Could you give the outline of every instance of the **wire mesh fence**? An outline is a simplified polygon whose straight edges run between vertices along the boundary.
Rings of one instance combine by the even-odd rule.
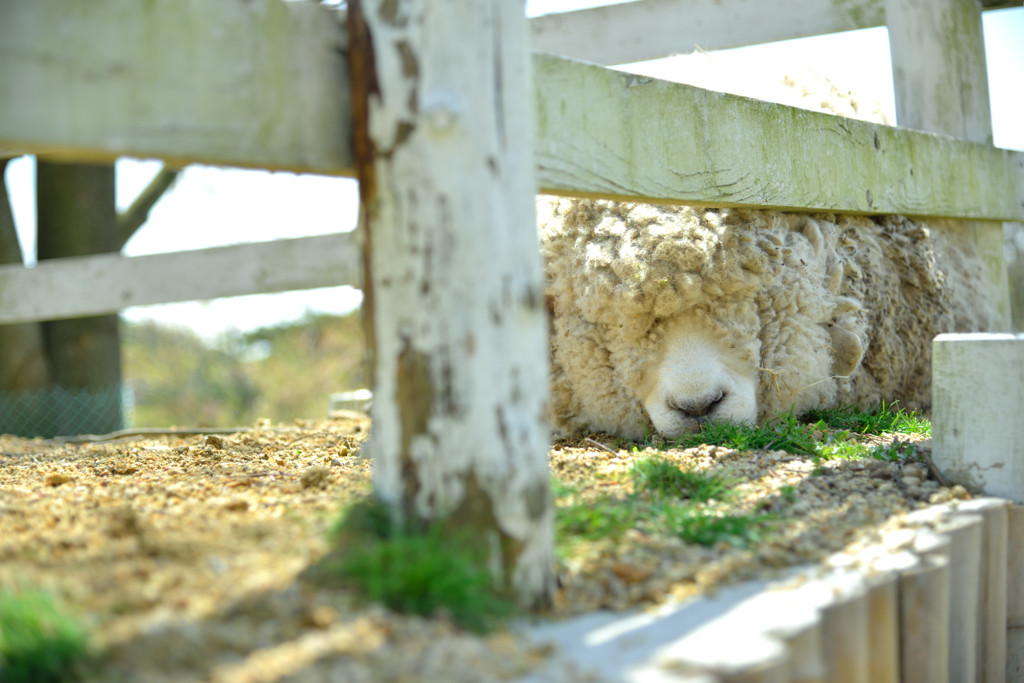
[[[26,437],[50,437],[83,434],[103,434],[125,428],[130,419],[133,405],[131,392],[126,386],[119,384],[99,389],[79,389],[56,386],[25,390],[0,392],[0,434],[10,434]]]

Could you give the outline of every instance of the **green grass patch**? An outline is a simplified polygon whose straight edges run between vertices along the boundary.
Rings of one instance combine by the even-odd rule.
[[[445,614],[459,627],[478,633],[484,633],[499,625],[516,611],[514,603],[500,595],[486,566],[486,558],[480,543],[474,541],[465,533],[446,531],[442,523],[435,523],[420,532],[397,527],[392,523],[389,509],[381,503],[371,501],[353,505],[333,533],[339,549],[339,558],[331,569],[345,584],[355,587],[370,601],[379,602],[398,612],[426,616]]]
[[[850,460],[871,458],[880,460],[893,461],[905,460],[912,457],[916,451],[915,444],[896,441],[892,444],[874,445],[846,439],[837,439],[822,446],[821,459],[843,459]]]
[[[660,455],[639,459],[632,468],[634,494],[622,498],[606,495],[585,499],[578,489],[556,481],[552,484],[557,503],[556,527],[559,555],[565,559],[580,540],[616,539],[631,528],[641,529],[646,533],[675,535],[688,542],[710,547],[723,542],[738,546],[744,546],[761,538],[768,520],[767,515],[723,514],[718,503],[727,501],[731,496],[731,480],[725,475],[684,468]]]
[[[722,475],[682,468],[672,461],[662,457],[648,457],[636,461],[633,466],[632,473],[635,489],[638,493],[647,492],[674,498],[685,498],[695,502],[705,502],[712,499],[720,498],[729,491],[730,481]]]
[[[788,413],[780,413],[758,425],[745,425],[722,421],[708,423],[701,431],[683,435],[665,442],[664,447],[689,448],[705,444],[743,451],[752,450],[779,450],[829,459],[836,458],[852,459],[867,458],[894,460],[904,459],[913,454],[914,446],[898,442],[890,446],[874,446],[856,442],[854,435],[880,435],[884,433],[909,433],[931,436],[931,423],[913,412],[906,412],[895,404],[884,404],[870,411],[850,406],[811,411],[799,419]],[[815,440],[814,432],[829,432],[823,440]]]
[[[781,499],[787,503],[791,504],[797,501],[797,491],[795,487],[789,484],[781,486],[779,493]]]
[[[623,497],[605,495],[585,499],[579,490],[554,480],[552,484],[557,504],[557,534],[560,556],[565,557],[579,540],[615,539],[633,527],[654,534],[673,534],[690,543],[711,547],[723,542],[742,547],[759,542],[771,529],[775,516],[761,513],[725,513],[734,482],[721,473],[709,473],[683,467],[669,459],[657,455],[647,457],[639,450],[653,443],[647,440],[633,447],[635,459],[631,472],[634,494]],[[893,404],[884,404],[872,411],[849,406],[811,412],[799,419],[791,413],[778,414],[756,426],[717,421],[706,424],[699,432],[656,442],[659,448],[690,448],[706,444],[742,451],[780,450],[809,457],[815,462],[831,459],[858,459],[903,460],[914,456],[915,445],[896,439],[893,443],[879,445],[865,442],[864,435],[913,433],[931,435],[930,422]],[[800,493],[792,486],[783,486],[780,493],[782,501],[795,503]],[[620,439],[614,440],[616,448],[629,447]],[[820,466],[811,473],[817,477],[824,473]]]
[[[88,655],[88,646],[85,630],[71,617],[61,611],[47,594],[36,591],[15,592],[0,590],[0,683],[44,683],[79,680]]]
[[[898,438],[891,444],[875,445],[858,440],[861,435],[901,434],[916,434],[931,435],[931,425],[929,421],[918,416],[913,412],[907,413],[894,404],[883,404],[879,408],[867,411],[851,406],[812,411],[805,416],[813,429],[826,434],[821,444],[820,456],[825,459],[866,459],[871,458],[890,461],[903,460],[913,456],[917,448],[911,443],[901,442]]]
[[[635,525],[637,518],[637,510],[632,499],[623,500],[608,496],[603,496],[593,501],[574,501],[559,507],[556,511],[556,532],[559,539],[582,539],[595,540],[603,538],[616,538]]]
[[[818,455],[819,445],[812,437],[810,429],[790,413],[781,413],[757,425],[745,425],[722,421],[708,423],[700,432],[683,435],[667,443],[678,448],[688,448],[704,444],[728,447],[737,450],[782,450],[792,453],[814,455]]]
[[[833,434],[828,435],[822,443],[821,454],[822,459],[843,459],[850,460],[868,457],[869,446],[851,438],[849,431],[844,430]]]
[[[711,547],[723,542],[740,547],[745,547],[762,539],[769,516],[745,514],[739,515],[717,514],[714,511],[687,506],[667,508],[666,513],[665,524],[668,530],[687,542]]]
[[[907,413],[895,403],[887,404],[883,402],[880,406],[872,410],[863,410],[854,406],[849,406],[811,411],[803,418],[816,426],[836,430],[844,430],[861,434],[908,433],[931,435],[931,422],[918,416],[912,411]]]

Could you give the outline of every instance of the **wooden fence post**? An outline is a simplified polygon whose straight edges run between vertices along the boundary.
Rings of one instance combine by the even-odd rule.
[[[1008,533],[1008,555],[1006,609],[1007,630],[1006,645],[1007,651],[1005,681],[1019,681],[1024,675],[1024,506],[1014,505],[1009,508],[1007,521]]]
[[[981,553],[983,522],[979,515],[956,515],[936,527],[936,531],[948,537],[950,541],[949,554],[950,592],[950,641],[949,645],[950,667],[949,671],[950,681],[954,683],[977,683],[977,654],[978,612],[981,578]]]
[[[949,645],[950,581],[947,558],[948,546],[941,537],[932,537],[933,548],[923,548],[919,541],[914,549],[922,555],[918,565],[901,573],[899,582],[901,671],[900,680],[906,683],[949,683]]]
[[[836,584],[837,588],[834,600],[822,608],[822,636],[826,675],[825,680],[831,683],[871,683],[868,677],[870,656],[869,647],[868,620],[869,614],[866,587],[858,585],[855,577]],[[843,586],[846,582],[854,585],[850,587]],[[839,586],[846,588],[840,594]]]
[[[903,572],[913,571],[919,564],[919,559],[911,552],[905,550],[885,554],[867,561],[870,571],[868,583],[870,659],[869,680],[873,683],[895,683],[900,682],[902,629],[909,625],[901,623],[901,576]]]
[[[889,38],[895,91],[897,122],[899,126],[942,134],[981,144],[992,145],[992,128],[980,3],[976,0],[885,0],[885,17]],[[977,250],[984,260],[991,289],[992,303],[1000,316],[993,329],[1010,330],[1009,289],[1005,261],[1001,222],[969,221],[967,225]]]
[[[948,633],[948,679],[953,683],[975,683],[977,679],[979,616],[979,602],[982,590],[982,546],[985,520],[979,515],[960,512],[949,506],[933,506],[909,513],[905,521],[911,528],[921,527],[915,538],[915,550],[926,556],[940,557],[947,562],[949,594],[947,598],[948,607],[945,627]]]
[[[1007,552],[1008,530],[1008,501],[996,498],[977,498],[961,504],[958,509],[959,513],[981,515],[984,521],[981,556],[980,577],[980,590],[978,606],[977,667],[974,680],[980,683],[1004,683],[1007,654],[1006,640],[1007,586],[1008,556]]]
[[[474,535],[488,555],[488,565],[499,583],[526,605],[548,602],[553,591],[553,503],[548,482],[546,404],[548,380],[546,319],[540,257],[536,242],[531,112],[534,101],[523,3],[500,0],[357,0],[349,3],[349,43],[364,252],[364,304],[374,362],[371,443],[376,494],[409,524],[438,520]]]
[[[973,142],[992,145],[992,130],[980,3],[975,0],[936,0],[924,3],[913,0],[886,0],[885,6],[895,87],[897,122],[900,126],[949,135]],[[952,443],[966,437],[964,432],[975,430],[972,417],[980,415],[980,406],[970,404],[976,390],[963,394],[958,385],[972,385],[971,381],[950,384],[942,375],[959,378],[966,373],[941,358],[934,361],[933,386],[935,437],[935,459],[941,470],[949,463],[949,458],[961,459],[961,452],[951,452]],[[992,328],[1005,331],[1011,328],[1009,289],[1004,256],[1002,223],[969,220],[966,224],[976,248],[984,261],[993,305],[999,315]],[[951,680],[1003,681],[1001,671],[985,664],[985,678],[976,678],[982,671],[981,657],[987,659],[992,653],[966,652],[957,640],[952,645],[953,668],[950,672]],[[983,460],[960,463],[975,475],[998,454],[983,451],[975,445],[974,452],[984,453]],[[1019,394],[1005,378],[985,387],[988,396],[1003,395],[1001,391],[992,392],[992,386],[1000,386]],[[1011,423],[1002,422],[995,431],[1002,434]],[[954,590],[962,591],[965,587],[953,582]],[[976,345],[968,354],[978,354],[980,348]],[[995,653],[999,648],[999,640],[992,643]],[[969,368],[979,367],[973,357]],[[1001,495],[998,491],[988,490],[993,495]]]
[[[1024,336],[1004,334],[942,334],[933,341],[933,388],[934,462],[946,478],[974,492],[983,492],[1020,504],[1024,503],[1024,429],[1019,419],[1024,408]]]
[[[976,492],[981,491],[1019,504],[1024,501],[1024,450],[1020,417],[1024,404],[1024,336],[1004,334],[950,334],[937,336],[933,344],[933,460],[946,478]],[[1006,636],[990,634],[983,641],[986,648],[984,676],[976,674],[975,680],[996,683],[1017,679],[1015,674],[1004,679],[1002,669],[992,659],[1002,657],[1014,671],[1024,659],[1024,641],[1020,636],[1019,622],[1024,612],[1019,606],[1020,563],[1016,560],[1024,548],[1014,544],[1021,542],[1020,531],[998,518],[993,519],[987,561],[1003,565],[984,569],[988,581],[996,582],[981,589],[999,596],[1006,592],[1006,602],[994,606],[985,616],[985,629],[996,629],[994,620],[1009,620],[1009,631]]]

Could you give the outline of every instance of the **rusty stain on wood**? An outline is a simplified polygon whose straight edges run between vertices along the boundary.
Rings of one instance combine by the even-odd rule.
[[[363,12],[363,0],[351,0],[349,4],[347,25],[348,37],[348,53],[353,109],[353,145],[359,189],[360,207],[360,223],[362,227],[363,302],[362,311],[370,377],[375,366],[375,352],[377,335],[375,325],[374,291],[372,273],[373,235],[371,216],[372,205],[376,197],[376,149],[369,130],[369,101],[371,97],[381,97],[375,63],[372,37]]]

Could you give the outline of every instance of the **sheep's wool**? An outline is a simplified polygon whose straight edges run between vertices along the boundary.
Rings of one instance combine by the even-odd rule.
[[[944,221],[939,230],[906,218],[792,214],[769,211],[714,209],[544,197],[538,201],[539,226],[552,310],[552,424],[563,433],[594,429],[637,439],[655,430],[670,435],[720,417],[749,421],[779,412],[854,403],[867,407],[896,400],[906,409],[927,409],[930,402],[931,339],[940,332],[986,330],[994,319],[980,261],[962,224]]]

